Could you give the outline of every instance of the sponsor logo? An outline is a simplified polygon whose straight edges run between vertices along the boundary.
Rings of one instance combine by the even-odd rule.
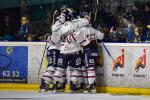
[[[11,55],[13,51],[13,47],[7,47],[6,51],[7,49],[6,53],[7,51],[7,54]]]
[[[125,50],[123,48],[122,50],[122,54],[120,56],[116,57],[114,61],[113,62],[112,71],[115,71],[116,72],[119,67],[122,68],[124,67],[124,61],[125,63],[124,57],[125,59],[125,53],[124,55]]]
[[[137,73],[140,69],[144,69],[146,66],[146,49],[143,49],[143,53],[142,56],[140,56],[136,61],[135,70]]]

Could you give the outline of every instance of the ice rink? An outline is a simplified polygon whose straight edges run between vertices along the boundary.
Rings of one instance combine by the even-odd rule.
[[[20,92],[8,91],[0,91],[0,100],[150,100],[150,97],[148,96],[141,96],[125,95],[119,95],[103,94],[54,94],[46,93],[30,92],[22,92],[18,91]]]

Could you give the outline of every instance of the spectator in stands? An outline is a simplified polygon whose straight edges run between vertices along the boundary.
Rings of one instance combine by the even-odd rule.
[[[120,24],[121,25],[123,34],[126,34],[127,38],[127,42],[136,42],[137,40],[136,39],[138,38],[136,38],[138,34],[136,26],[134,23],[134,18],[131,13],[126,13],[124,14],[123,14],[121,19]]]
[[[0,22],[0,41],[2,41],[2,34],[3,36],[2,31],[2,27]]]
[[[16,35],[19,37],[19,40],[24,41],[30,41],[34,40],[35,35],[34,32],[33,28],[31,24],[30,22],[29,24],[29,20],[28,17],[24,16],[21,18],[21,25],[20,29],[19,34]]]
[[[119,0],[110,0],[110,10],[112,14],[115,14],[117,12],[117,8],[118,8],[120,4]]]
[[[9,16],[5,16],[4,21],[2,25],[2,40],[11,41],[15,40],[15,36],[14,33],[15,35],[14,30],[15,30],[14,26],[15,26],[11,21],[10,17]]]
[[[111,42],[119,42],[123,43],[126,42],[126,34],[123,34],[123,33],[120,27],[118,26],[114,27],[111,27],[109,35],[110,37]]]
[[[43,24],[37,25],[37,29],[38,28],[36,31],[37,35],[37,40],[44,40],[45,39],[45,35],[48,34],[52,33],[50,32],[49,31],[49,25],[48,27],[46,23],[41,23]]]
[[[146,37],[146,31],[144,26],[141,20],[137,20],[136,23],[135,23],[137,28],[139,32],[140,41],[146,41],[147,40]]]
[[[144,6],[144,10],[142,14],[142,20],[144,25],[148,24],[148,21],[150,17],[150,8],[148,4],[145,4]]]
[[[104,34],[103,42],[112,42],[112,39],[111,41],[112,38],[110,38],[109,30],[108,26],[107,28],[105,24],[101,30],[105,35]]]
[[[43,22],[45,23],[41,23],[41,24],[37,26],[39,27],[37,31],[35,32],[38,34],[38,38],[36,39],[41,40],[45,40],[45,35],[47,34],[51,34],[51,27],[52,23],[51,12],[49,9],[47,12],[47,17],[45,21]]]
[[[147,41],[149,41],[150,43],[150,21],[149,19],[149,24],[146,26],[147,30]]]

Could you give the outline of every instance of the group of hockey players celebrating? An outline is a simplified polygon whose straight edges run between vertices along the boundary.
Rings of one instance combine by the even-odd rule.
[[[52,30],[52,34],[48,36],[47,37],[48,47],[47,45],[47,50],[46,54],[48,59],[48,66],[46,71],[43,75],[42,80],[41,78],[40,92],[44,92],[51,91],[55,93],[60,92],[65,92],[65,88],[67,83],[69,83],[70,88],[70,92],[77,92],[92,93],[96,93],[96,71],[95,73],[96,67],[96,61],[98,56],[97,41],[98,40],[102,40],[104,36],[105,35],[98,30],[92,27],[91,22],[90,14],[86,12],[82,12],[82,14],[78,15],[74,13],[71,9],[65,6],[61,7],[61,12],[57,19],[53,24],[51,30]],[[70,70],[70,82],[67,82],[66,73],[68,66]],[[52,84],[52,86],[49,85]]]

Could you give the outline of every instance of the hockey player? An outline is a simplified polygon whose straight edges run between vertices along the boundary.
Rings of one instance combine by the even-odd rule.
[[[97,45],[97,41],[95,40],[99,39],[103,39],[104,35],[104,34],[97,30],[93,28],[89,25],[87,26],[82,28],[77,31],[79,31],[78,34],[73,35],[73,39],[74,38],[76,39],[75,43],[76,42],[80,43],[83,48],[83,51],[84,63],[82,67],[83,74],[84,78],[85,86],[85,91],[83,92],[87,93],[92,92],[92,93],[96,93],[96,82],[95,84],[96,78],[95,73],[96,61],[98,56]],[[90,23],[91,21],[91,11],[90,13],[89,11],[89,7],[88,9],[83,9],[81,12],[81,17],[86,16],[89,20]],[[68,41],[72,39],[70,36],[68,39]],[[88,11],[89,13],[88,15]]]
[[[86,70],[82,73],[87,74],[87,77],[85,77],[88,81],[88,85],[85,90],[85,93],[90,93],[88,92],[96,93],[96,85],[95,80],[96,82],[95,70],[96,64],[95,64],[98,54],[97,48],[97,44],[96,40],[99,39],[103,39],[104,35],[104,34],[97,30],[91,27],[83,27],[79,29],[78,28],[77,32],[73,33],[73,35],[72,36],[68,36],[67,38],[68,42],[75,42],[80,43],[80,44],[83,48],[84,55],[84,59]]]
[[[60,40],[59,36],[60,37],[59,31],[61,27],[65,21],[65,18],[64,13],[60,13],[62,14],[58,17],[58,20],[54,23],[56,24],[52,25],[52,35],[48,35],[47,38],[47,39],[49,46],[47,47],[47,51],[46,55],[48,60],[48,66],[46,71],[43,76],[41,80],[40,91],[40,92],[53,91],[54,87],[52,86],[53,87],[49,87],[49,84],[53,84],[53,80],[54,80],[53,78],[55,70],[56,70],[57,64],[58,59],[60,51],[59,49],[60,47],[60,43],[58,41]]]
[[[55,73],[54,79],[55,83],[55,87],[56,91],[64,91],[66,82],[66,81],[67,80],[62,77],[66,75],[66,70],[68,66],[68,63],[72,68],[71,77],[70,88],[72,91],[76,91],[76,90],[78,83],[79,71],[81,64],[81,49],[83,48],[81,48],[79,43],[71,43],[67,42],[67,38],[66,37],[67,35],[71,35],[74,32],[75,28],[70,21],[71,21],[71,17],[67,22],[65,22],[61,28],[61,33],[63,33],[64,34],[61,39],[61,44],[60,53],[57,66],[57,69]]]

